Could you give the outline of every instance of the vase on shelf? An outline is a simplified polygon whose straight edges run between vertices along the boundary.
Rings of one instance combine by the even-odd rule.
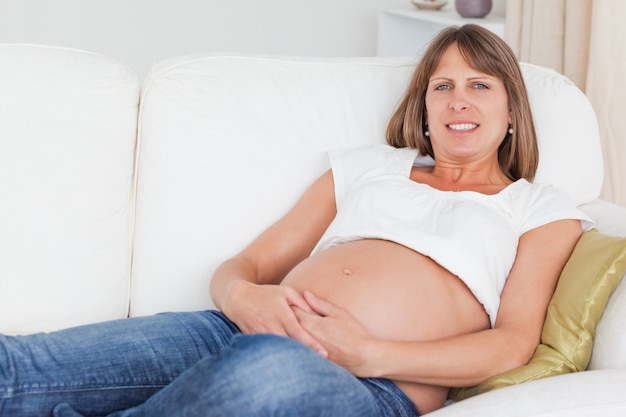
[[[457,11],[462,17],[469,18],[482,18],[486,16],[491,11],[492,5],[492,0],[455,0],[455,7]]]

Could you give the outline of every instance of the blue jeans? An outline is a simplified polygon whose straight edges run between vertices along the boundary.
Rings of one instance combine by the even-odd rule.
[[[386,379],[358,378],[293,339],[270,335],[243,335],[236,326],[219,311],[159,314],[155,316],[120,320],[68,329],[52,333],[13,337],[0,336],[0,416],[23,417],[68,417],[91,416],[129,417],[193,417],[332,416],[347,417],[418,416],[416,408],[396,385]]]

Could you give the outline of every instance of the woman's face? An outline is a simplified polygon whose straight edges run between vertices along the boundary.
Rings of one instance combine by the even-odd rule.
[[[444,53],[438,66],[431,76],[425,97],[426,111],[426,119],[435,158],[439,162],[448,161],[454,163],[473,163],[483,161],[497,162],[497,150],[506,135],[511,118],[506,91],[501,80],[471,68],[463,58],[454,43]]]

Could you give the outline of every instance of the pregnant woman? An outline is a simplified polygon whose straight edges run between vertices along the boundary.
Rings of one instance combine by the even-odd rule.
[[[442,407],[449,387],[475,385],[492,376],[527,363],[538,344],[546,310],[561,271],[582,232],[593,224],[555,187],[532,183],[539,157],[532,117],[519,65],[507,45],[495,35],[473,24],[446,29],[435,39],[418,66],[405,95],[388,126],[387,145],[330,152],[330,170],[322,175],[284,217],[215,271],[210,290],[219,311],[165,314],[80,327],[44,335],[0,338],[0,416],[153,416],[336,416],[340,417],[417,416]]]

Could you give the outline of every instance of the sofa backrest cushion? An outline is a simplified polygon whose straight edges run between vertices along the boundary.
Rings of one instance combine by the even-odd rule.
[[[140,118],[136,230],[131,299],[131,316],[172,309],[194,309],[212,306],[208,291],[209,277],[219,262],[234,254],[293,205],[306,187],[326,169],[325,153],[329,148],[348,147],[380,142],[392,111],[408,80],[412,67],[408,60],[351,59],[326,61],[233,56],[229,57],[199,56],[165,62],[153,69],[144,84]]]
[[[574,83],[554,70],[522,62],[521,66],[530,101],[538,137],[540,161],[535,181],[554,184],[570,195],[574,202],[579,205],[593,201],[600,195],[604,177],[603,162],[599,130],[595,113],[588,98],[576,87]]]
[[[144,83],[140,116],[136,221],[130,315],[142,315],[167,310],[188,310],[211,307],[208,286],[212,272],[221,261],[233,255],[289,209],[309,184],[327,168],[325,154],[328,149],[350,147],[383,142],[387,122],[404,91],[414,67],[415,58],[303,59],[269,57],[196,55],[162,62],[154,67]],[[602,182],[602,164],[595,116],[585,96],[567,79],[550,70],[523,64],[539,132],[541,159],[537,180],[558,185],[580,204],[597,198]]]
[[[0,333],[26,333],[51,330],[84,323],[124,317],[127,311],[130,263],[130,230],[133,164],[139,94],[139,83],[136,76],[124,65],[101,55],[63,48],[42,46],[0,45],[0,196]]]

